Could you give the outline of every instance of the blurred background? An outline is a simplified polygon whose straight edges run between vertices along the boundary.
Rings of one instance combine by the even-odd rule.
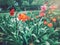
[[[7,0],[0,0],[0,13],[2,9],[2,11],[10,9],[11,7],[15,7],[16,9],[16,10],[20,11],[21,10],[39,10],[41,5],[45,4],[43,3],[47,1],[50,3],[54,3],[53,4],[58,6],[58,10],[60,7],[60,3],[59,2],[60,0],[9,0],[11,1]]]
[[[8,11],[11,7],[15,7],[16,9],[16,10],[20,11],[21,10],[39,10],[41,5],[43,5],[44,2],[49,0],[9,0],[11,1],[7,0],[0,0],[0,12],[5,10]],[[56,1],[54,0],[54,2],[55,4],[59,2],[60,1]],[[51,0],[48,1],[51,2]]]

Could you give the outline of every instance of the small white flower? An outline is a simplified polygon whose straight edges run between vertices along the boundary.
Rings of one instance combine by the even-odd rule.
[[[18,21],[19,21],[18,17],[17,20]]]
[[[16,18],[14,18],[13,21],[16,22]]]
[[[30,30],[28,29],[30,28],[26,27],[27,30]]]
[[[13,18],[12,17],[11,22],[16,22],[16,20],[17,19]]]

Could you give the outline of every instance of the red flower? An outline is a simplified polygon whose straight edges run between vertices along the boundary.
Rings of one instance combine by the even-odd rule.
[[[23,21],[24,23],[25,21],[30,19],[27,15],[23,14],[19,14],[18,17],[18,19]]]
[[[44,25],[47,25],[48,22],[46,21],[44,21]]]
[[[50,23],[49,22],[48,27],[52,27],[53,25],[54,24]]]
[[[40,17],[46,16],[45,15],[45,13],[44,12],[40,12]]]
[[[15,12],[14,8],[10,10],[10,16],[14,16],[14,10]]]

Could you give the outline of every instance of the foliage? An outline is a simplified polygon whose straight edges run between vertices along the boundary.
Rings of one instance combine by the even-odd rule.
[[[54,12],[56,8],[55,6],[51,6],[51,8],[47,7],[49,8],[46,8],[47,5],[45,4],[41,6],[41,11],[40,12],[38,11],[34,12],[36,11],[32,12],[34,11],[26,12],[22,12],[24,13],[18,12],[16,10],[16,13],[14,9],[10,10],[10,15],[9,13],[2,15],[4,14],[0,15],[0,29],[5,35],[4,39],[2,40],[5,41],[6,41],[8,45],[31,45],[29,44],[38,45],[59,45],[60,44],[59,40],[60,42],[59,35],[60,33],[59,32],[55,30],[54,25],[57,21],[57,20],[58,19],[51,15],[55,15],[55,13]],[[28,0],[24,1],[23,5],[24,3],[27,4],[28,3],[27,1]],[[29,4],[29,6],[31,2],[32,4],[32,0]],[[23,0],[20,1],[22,2]],[[39,0],[34,0],[37,1]],[[39,2],[38,4],[40,4]]]
[[[16,0],[9,0],[11,1],[7,0],[0,0],[0,4],[3,5],[14,5],[14,1]],[[3,2],[4,2],[4,3],[3,4]]]
[[[24,8],[25,6],[26,8],[29,9],[30,7],[33,7],[33,8],[37,6],[38,7],[41,6],[45,1],[48,1],[48,0],[10,0],[10,1],[9,0],[0,0],[0,7],[4,9],[7,9],[10,8],[13,6],[17,9],[16,7],[21,8],[21,9]],[[28,6],[29,8],[27,8]],[[4,2],[4,3],[3,3]],[[27,7],[26,6],[27,6]],[[4,8],[5,7],[5,8]]]
[[[59,35],[59,33],[57,34],[56,30],[55,32],[53,27],[49,28],[46,24],[45,26],[43,22],[45,21],[43,20],[48,20],[46,21],[50,22],[50,19],[45,17],[35,19],[37,18],[34,18],[34,20],[28,20],[25,22],[24,22],[17,20],[17,15],[15,12],[15,16],[10,16],[8,13],[8,17],[6,14],[0,17],[0,27],[3,31],[5,34],[6,35],[8,36],[5,36],[4,40],[9,42],[10,44],[11,45],[30,45],[28,44],[33,43],[35,45],[41,45],[39,44],[44,45],[44,44],[47,45],[47,43],[52,45],[56,45],[60,42],[57,41],[58,39],[57,35]],[[53,37],[50,36],[53,35]],[[56,38],[57,36],[57,40]],[[55,34],[56,34],[56,35],[55,36]],[[55,37],[55,38],[54,39],[54,37]],[[55,44],[55,42],[56,42],[56,43]]]

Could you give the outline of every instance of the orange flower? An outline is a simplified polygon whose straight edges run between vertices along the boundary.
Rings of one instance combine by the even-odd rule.
[[[52,21],[55,22],[56,22],[56,18],[53,18]]]
[[[53,25],[54,24],[50,23],[49,22],[48,27],[52,27]]]
[[[44,21],[44,25],[47,25],[48,22],[46,21]]]
[[[24,22],[27,20],[31,19],[23,13],[24,14],[19,14],[18,19],[23,21]]]
[[[40,12],[40,17],[44,17],[45,15],[45,13],[44,12]]]
[[[50,7],[51,10],[55,10],[57,7],[58,6],[52,5]]]

